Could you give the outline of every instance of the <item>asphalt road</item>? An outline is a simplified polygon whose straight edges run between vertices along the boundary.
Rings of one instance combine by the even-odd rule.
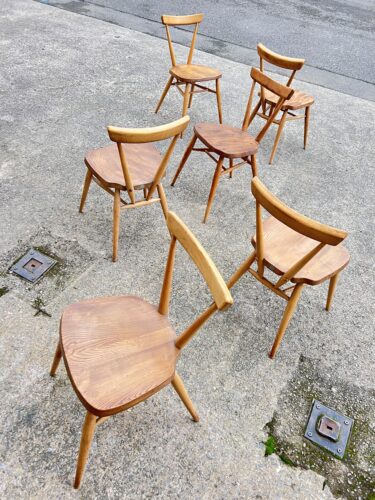
[[[164,0],[90,0],[86,1],[44,0],[44,3],[56,4],[83,14],[90,15],[157,36],[165,36],[160,20],[161,13],[180,14],[203,12],[206,16],[200,28],[200,37],[196,46],[203,50],[241,62],[252,64],[256,56],[254,49],[260,41],[273,50],[287,55],[305,58],[309,71],[304,70],[306,79],[343,92],[375,100],[375,65],[374,61],[375,45],[375,0],[222,0],[192,0],[188,2]],[[180,33],[179,43],[189,43],[184,26],[185,37]]]
[[[90,0],[90,3],[108,7],[159,22],[161,13],[174,13],[183,14],[195,12],[205,12],[205,18],[200,29],[200,33],[219,40],[253,49],[259,41],[281,53],[305,57],[309,65],[375,84],[375,66],[373,57],[375,52],[375,1],[318,0],[192,0],[188,2],[164,0],[148,0],[144,1],[134,0]]]

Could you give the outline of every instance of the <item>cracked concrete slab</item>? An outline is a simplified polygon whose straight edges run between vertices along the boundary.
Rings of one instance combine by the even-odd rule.
[[[336,377],[334,372],[330,372],[324,369],[319,360],[301,356],[299,365],[287,385],[280,394],[276,411],[271,421],[267,426],[269,433],[275,440],[276,452],[286,461],[290,460],[294,466],[311,469],[326,477],[328,485],[333,493],[341,497],[353,499],[364,498],[370,498],[375,490],[375,446],[373,437],[375,430],[374,414],[375,398],[375,391],[361,388],[354,383],[344,383]],[[343,460],[338,460],[329,453],[323,451],[314,444],[303,438],[312,403],[315,399],[347,416],[354,419],[354,423]]]
[[[90,190],[84,215],[77,212],[85,170],[83,159],[86,150],[107,144],[106,125],[149,126],[173,121],[181,113],[180,95],[170,92],[158,116],[152,113],[168,75],[167,43],[143,34],[27,0],[4,0],[0,6],[0,27],[2,48],[0,105],[1,143],[0,176],[2,255],[34,235],[41,226],[95,255],[95,263],[48,302],[49,317],[35,314],[27,296],[20,297],[13,290],[0,297],[1,435],[0,495],[5,498],[291,498],[304,499],[333,498],[328,485],[323,491],[324,477],[314,471],[290,468],[276,456],[264,457],[265,427],[279,407],[279,397],[298,367],[300,354],[322,361],[323,380],[333,372],[337,385],[349,383],[368,391],[374,388],[373,351],[374,319],[373,282],[373,223],[372,126],[375,116],[375,104],[302,82],[297,85],[315,96],[309,148],[304,152],[301,123],[288,124],[273,166],[267,164],[275,131],[270,132],[260,147],[258,161],[261,178],[277,196],[306,215],[347,230],[351,263],[342,275],[330,314],[323,311],[327,285],[306,289],[274,363],[266,357],[282,313],[283,303],[247,276],[233,288],[234,306],[211,320],[182,355],[178,368],[202,419],[198,425],[192,422],[174,393],[168,388],[130,411],[108,420],[95,435],[84,481],[78,493],[71,488],[84,413],[62,366],[53,381],[47,373],[55,349],[60,314],[66,305],[81,298],[119,294],[137,294],[156,304],[158,300],[168,245],[168,234],[160,208],[156,205],[126,213],[121,219],[119,262],[111,263],[112,200],[95,186]],[[244,169],[221,181],[208,224],[201,223],[213,171],[208,158],[193,154],[174,189],[167,186],[189,140],[193,123],[217,119],[213,96],[206,95],[195,98],[190,114],[192,123],[173,155],[164,183],[170,208],[177,212],[197,235],[227,279],[250,252],[249,240],[254,230],[255,208],[249,193],[250,172]],[[181,248],[177,254],[171,317],[179,333],[209,302],[209,293]],[[223,72],[222,90],[225,123],[241,124],[249,89],[249,67],[198,51],[195,62],[219,67]],[[178,46],[177,56],[186,56],[186,48]]]
[[[0,287],[31,304],[39,303],[44,306],[54,298],[59,296],[63,290],[77,280],[81,274],[94,265],[95,257],[95,250],[91,252],[79,245],[77,240],[72,241],[61,236],[54,235],[45,228],[41,228],[26,241],[19,241],[17,245],[0,256]],[[14,264],[31,249],[38,251],[56,261],[55,265],[47,271],[43,277],[35,283],[31,283],[10,271]]]

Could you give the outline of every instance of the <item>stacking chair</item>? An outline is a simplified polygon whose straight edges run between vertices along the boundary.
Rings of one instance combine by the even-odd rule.
[[[176,370],[176,364],[181,350],[210,316],[218,310],[223,310],[233,303],[231,294],[214,264],[204,249],[182,221],[174,213],[169,212],[167,219],[171,240],[159,305],[155,306],[136,296],[105,297],[82,301],[68,306],[63,313],[60,325],[60,336],[50,373],[54,377],[62,356],[74,390],[87,411],[83,427],[74,487],[79,488],[96,426],[111,416],[130,408],[141,402],[171,383],[194,420],[199,421],[197,413]],[[204,278],[212,294],[213,303],[177,338],[168,317],[168,312],[176,246],[177,240],[184,247]]]
[[[203,14],[193,14],[195,15],[179,16],[162,15],[161,19],[166,28],[172,67],[169,71],[170,76],[159,101],[156,108],[155,113],[158,112],[171,86],[175,86],[183,97],[183,106],[182,115],[185,116],[192,103],[193,95],[202,92],[210,92],[216,94],[219,122],[222,123],[222,108],[220,88],[220,79],[222,74],[219,70],[205,66],[192,64],[194,48],[199,25],[203,18]],[[188,57],[186,64],[177,64],[169,28],[171,26],[185,26],[187,25],[195,25]],[[204,82],[215,81],[215,89],[208,88]]]
[[[282,131],[286,121],[304,119],[304,150],[307,146],[310,111],[310,107],[314,102],[314,98],[308,94],[299,90],[295,89],[294,94],[283,105],[281,109],[281,118],[274,117],[273,123],[277,124],[278,128],[271,154],[269,164],[272,164],[280,139]],[[297,71],[303,67],[305,60],[301,59],[285,57],[270,50],[261,44],[258,44],[257,49],[260,59],[260,68],[263,73],[265,66],[265,61],[276,67],[291,71],[289,78],[286,84],[290,88]],[[261,89],[262,108],[256,114],[267,121],[277,103],[279,96],[266,89]],[[303,114],[295,112],[299,110],[304,110]]]
[[[253,67],[250,73],[252,81],[251,89],[243,122],[242,129],[223,124],[200,123],[195,126],[193,136],[181,160],[171,184],[174,185],[192,151],[201,151],[205,153],[216,163],[216,167],[211,186],[203,222],[207,221],[219,181],[221,175],[229,174],[231,178],[233,170],[237,169],[244,165],[250,165],[254,176],[257,175],[256,154],[260,143],[285,101],[293,95],[293,90],[276,82]],[[265,124],[254,139],[247,131],[248,127],[261,105],[260,98],[253,111],[251,111],[252,103],[256,84],[278,96],[277,103]],[[195,148],[197,138],[203,143],[203,147]],[[223,165],[226,158],[229,162],[228,166]],[[234,160],[241,160],[235,164]]]
[[[346,232],[317,222],[302,215],[288,207],[267,190],[258,177],[252,178],[251,189],[256,201],[256,235],[251,239],[255,250],[230,279],[227,288],[231,288],[247,271],[259,281],[277,295],[288,302],[273,345],[269,355],[270,359],[274,358],[299,300],[304,285],[317,285],[329,279],[330,280],[326,307],[329,311],[340,272],[348,265],[350,257],[348,251],[340,244],[347,236]],[[265,274],[265,267],[279,276],[275,284],[269,280]],[[272,215],[267,220],[262,220],[262,207]],[[251,267],[256,260],[257,266],[256,270]]]
[[[120,217],[120,211],[160,202],[165,218],[168,211],[166,196],[161,181],[165,174],[168,162],[179,136],[185,129],[189,123],[190,117],[186,116],[170,123],[158,127],[137,129],[129,128],[108,127],[109,137],[115,144],[89,151],[84,159],[88,170],[85,178],[79,211],[82,213],[92,179],[114,198],[113,205],[113,248],[112,261],[117,261]],[[171,139],[170,144],[163,158],[158,150],[152,143],[166,139]],[[135,193],[140,190],[144,196],[137,200]],[[129,200],[127,201],[121,197],[122,192],[127,193]],[[153,197],[156,189],[159,197]]]

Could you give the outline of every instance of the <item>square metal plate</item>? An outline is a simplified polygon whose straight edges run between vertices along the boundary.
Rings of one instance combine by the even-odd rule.
[[[337,412],[315,399],[312,404],[310,415],[304,436],[312,442],[329,451],[337,457],[344,458],[345,451],[351,432],[354,420]],[[334,425],[330,425],[330,421],[334,421]]]
[[[32,283],[35,283],[40,280],[47,271],[57,263],[57,261],[48,256],[47,256],[36,250],[30,249],[25,255],[12,266],[9,270],[11,273],[15,274]]]

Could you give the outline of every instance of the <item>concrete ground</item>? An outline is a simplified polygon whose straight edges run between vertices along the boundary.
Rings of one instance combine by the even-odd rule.
[[[138,406],[105,422],[95,435],[83,484],[77,493],[72,487],[84,410],[71,387],[63,365],[54,380],[47,375],[57,341],[59,318],[66,304],[88,297],[133,293],[157,304],[168,246],[168,235],[160,208],[154,206],[122,215],[119,262],[111,263],[111,198],[94,186],[90,192],[84,216],[77,213],[85,169],[82,158],[87,150],[107,143],[106,124],[140,127],[166,123],[180,115],[181,97],[172,90],[158,115],[152,113],[168,75],[167,45],[163,40],[28,0],[3,0],[0,5],[1,60],[0,89],[1,158],[0,162],[1,196],[0,343],[1,387],[0,494],[2,498],[270,498],[316,499],[337,497],[369,498],[374,467],[373,437],[374,431],[374,319],[373,282],[374,226],[372,157],[375,104],[301,81],[298,86],[314,95],[309,148],[304,152],[302,123],[287,124],[274,165],[267,165],[275,131],[268,133],[258,153],[260,177],[279,198],[308,216],[347,230],[351,263],[342,275],[330,314],[323,311],[327,285],[306,289],[275,361],[267,357],[285,304],[248,276],[233,289],[234,307],[212,318],[182,354],[178,367],[202,420],[195,425],[174,392],[168,388]],[[209,158],[194,153],[174,189],[168,185],[188,141],[193,123],[218,119],[212,95],[197,96],[190,113],[192,125],[177,146],[164,181],[170,208],[180,215],[206,247],[226,280],[250,252],[249,238],[254,231],[255,207],[249,192],[249,170],[239,170],[231,180],[222,178],[208,223],[201,223],[213,171]],[[265,457],[264,443],[272,427],[281,436],[280,425],[295,430],[293,418],[308,419],[307,403],[295,405],[296,416],[290,409],[303,392],[356,419],[361,442],[343,464],[353,476],[349,482],[337,482],[339,464],[323,475],[317,463],[302,459],[314,448],[304,441],[305,453],[295,467],[288,466],[275,454]],[[182,250],[178,251],[171,318],[179,332],[210,302],[208,290]],[[249,89],[249,66],[197,51],[195,61],[222,69],[224,122],[240,125]],[[60,264],[38,284],[29,286],[7,273],[8,266],[32,244],[59,258]],[[176,47],[180,58],[187,54],[186,47]],[[289,418],[283,418],[286,400],[289,404]],[[294,392],[296,381],[308,388]],[[306,358],[310,368],[300,368]]]

